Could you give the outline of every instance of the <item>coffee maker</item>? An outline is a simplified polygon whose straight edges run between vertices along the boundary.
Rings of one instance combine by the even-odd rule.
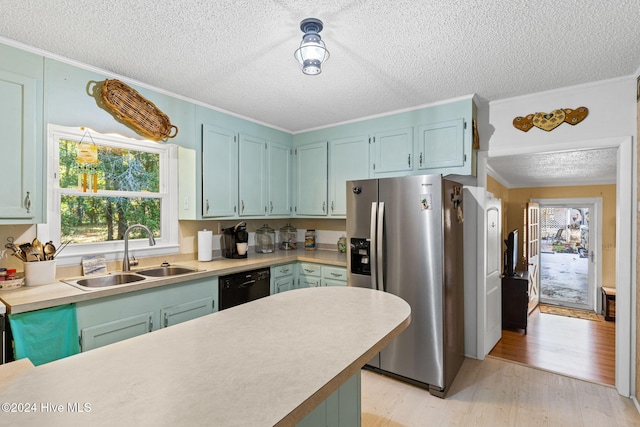
[[[222,230],[221,238],[221,252],[223,257],[228,258],[240,259],[241,258],[247,258],[248,233],[246,230],[246,222],[240,222],[234,226]],[[240,252],[238,249],[240,247]]]

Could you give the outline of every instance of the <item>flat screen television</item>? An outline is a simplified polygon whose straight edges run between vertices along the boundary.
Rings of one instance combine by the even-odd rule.
[[[506,247],[504,258],[505,264],[504,274],[507,276],[514,276],[516,272],[516,268],[518,261],[518,230],[516,229],[508,233],[508,237],[505,241]]]

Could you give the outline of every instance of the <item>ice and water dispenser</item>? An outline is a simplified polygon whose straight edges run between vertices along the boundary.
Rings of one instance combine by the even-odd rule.
[[[370,260],[370,240],[361,238],[350,238],[351,260],[351,273],[363,275],[371,275]]]

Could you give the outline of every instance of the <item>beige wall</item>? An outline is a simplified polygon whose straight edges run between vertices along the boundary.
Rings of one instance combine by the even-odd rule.
[[[575,186],[567,187],[552,187],[508,189],[490,177],[487,177],[487,190],[502,199],[503,211],[503,233],[517,228],[522,236],[524,224],[524,210],[527,202],[532,199],[557,198],[592,198],[597,197],[602,198],[603,203],[602,210],[602,245],[600,251],[602,258],[602,285],[609,287],[616,287],[615,233],[616,229],[616,185]],[[524,270],[524,262],[518,268]]]

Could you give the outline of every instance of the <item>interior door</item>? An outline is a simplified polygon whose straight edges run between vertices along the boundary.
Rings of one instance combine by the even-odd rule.
[[[526,221],[525,226],[525,258],[527,265],[529,283],[528,287],[529,297],[528,312],[533,311],[539,303],[539,238],[539,204],[531,202],[527,204],[525,217]]]
[[[490,199],[486,201],[486,218],[485,222],[486,238],[486,258],[486,289],[485,287],[486,312],[484,328],[485,340],[484,355],[488,354],[495,345],[501,338],[502,327],[501,286],[501,282],[502,248],[501,203],[501,199]]]

